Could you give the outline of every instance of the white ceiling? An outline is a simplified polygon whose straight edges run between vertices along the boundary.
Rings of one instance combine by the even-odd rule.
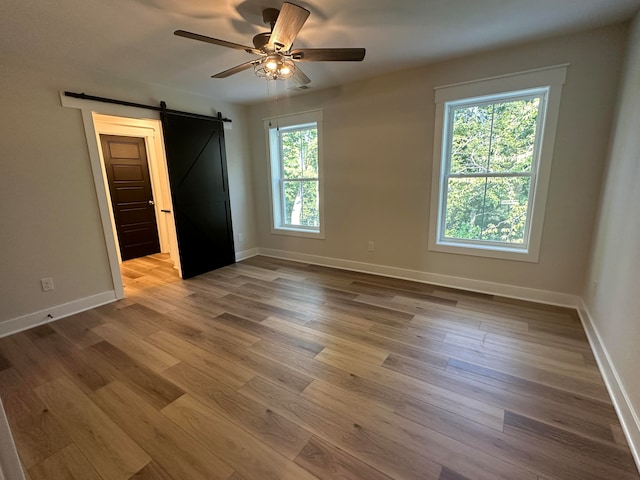
[[[225,79],[211,79],[209,76],[254,58],[251,54],[174,36],[173,30],[182,29],[250,46],[253,35],[269,29],[262,23],[261,12],[264,7],[280,7],[280,0],[3,0],[0,4],[0,63],[38,65],[45,69],[71,63],[74,67],[189,91],[232,102],[251,103],[267,97],[266,82],[255,77],[251,69]],[[362,63],[303,63],[303,70],[312,79],[311,88],[318,89],[488,48],[612,23],[630,18],[640,6],[639,0],[291,0],[312,11],[293,47],[366,47],[367,55]]]

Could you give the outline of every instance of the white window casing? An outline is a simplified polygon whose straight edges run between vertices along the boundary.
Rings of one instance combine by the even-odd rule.
[[[264,119],[267,150],[269,162],[271,233],[275,234],[320,239],[324,239],[324,204],[322,146],[323,133],[322,128],[322,110],[316,110],[301,113]],[[299,178],[284,178],[280,136],[281,132],[294,131],[299,131],[311,128],[317,129],[318,165],[318,178],[305,177]],[[318,226],[291,225],[285,222],[284,205],[284,182],[302,182],[317,182],[318,206]]]
[[[533,262],[537,262],[539,257],[543,225],[560,104],[560,99],[568,65],[567,64],[435,88],[436,115],[435,122],[432,183],[429,230],[429,250],[440,252]],[[450,173],[450,158],[449,145],[452,134],[449,130],[453,123],[448,117],[454,109],[466,106],[474,106],[497,101],[507,101],[533,97],[539,98],[536,142],[530,173],[499,174],[500,177],[519,176],[530,176],[530,189],[524,241],[520,244],[449,238],[445,236],[444,227],[448,178],[457,176]],[[477,176],[491,177],[490,173]]]

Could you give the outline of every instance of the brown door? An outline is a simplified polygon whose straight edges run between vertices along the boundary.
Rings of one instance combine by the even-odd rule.
[[[144,138],[107,135],[100,135],[102,148],[121,254],[123,261],[160,252],[158,233]]]

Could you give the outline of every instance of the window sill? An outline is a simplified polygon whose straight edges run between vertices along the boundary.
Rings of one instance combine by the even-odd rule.
[[[456,254],[489,258],[520,261],[534,263],[538,262],[539,255],[538,251],[520,249],[504,247],[464,244],[451,242],[439,242],[437,243],[430,243],[429,250],[444,253]]]
[[[304,229],[299,229],[283,227],[272,227],[271,232],[273,234],[289,236],[308,238],[321,239],[325,239],[323,230],[317,231],[310,230]]]

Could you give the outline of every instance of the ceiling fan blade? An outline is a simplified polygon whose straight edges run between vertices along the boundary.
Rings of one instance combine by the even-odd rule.
[[[294,73],[290,80],[298,86],[302,86],[306,85],[311,82],[310,78],[298,67],[296,66]]]
[[[256,60],[252,60],[244,63],[224,71],[214,75],[210,78],[225,78],[250,68],[255,64]]]
[[[364,59],[366,51],[364,48],[321,48],[317,49],[298,49],[291,51],[291,55],[294,60],[299,61],[361,61]]]
[[[269,43],[275,46],[277,50],[286,51],[290,49],[294,40],[311,13],[306,9],[297,5],[288,2],[284,2],[272,31]]]
[[[202,35],[182,30],[175,30],[174,35],[195,40],[226,47],[245,51],[249,53],[260,54],[260,51],[252,47],[246,46],[239,44]]]

